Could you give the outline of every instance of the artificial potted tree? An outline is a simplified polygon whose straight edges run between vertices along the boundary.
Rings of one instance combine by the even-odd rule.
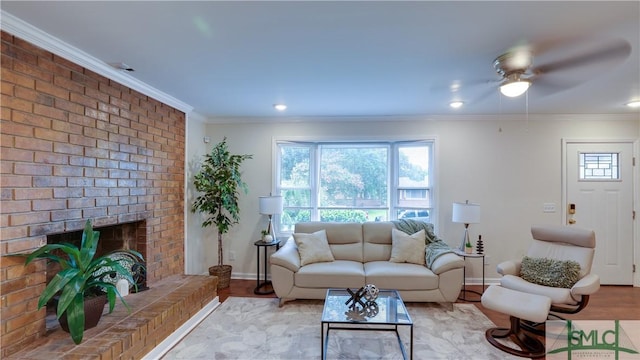
[[[241,165],[246,159],[251,159],[252,155],[244,155],[230,154],[225,138],[213,147],[211,153],[206,154],[200,169],[194,176],[194,185],[197,191],[201,193],[195,200],[192,206],[192,212],[198,212],[207,215],[202,224],[203,228],[214,224],[218,232],[218,264],[213,266],[209,267],[209,273],[218,277],[218,289],[223,289],[229,287],[232,267],[224,264],[223,251],[223,235],[227,233],[233,225],[238,223],[240,211],[238,201],[239,191],[248,192],[248,186],[242,179]]]
[[[47,244],[26,255],[25,266],[36,259],[44,258],[59,265],[60,269],[44,289],[38,301],[38,310],[47,305],[52,299],[57,300],[56,315],[63,329],[69,332],[75,344],[80,344],[83,338],[84,330],[96,326],[102,315],[105,303],[109,301],[109,314],[114,310],[117,295],[128,309],[128,305],[117,290],[116,285],[111,279],[116,277],[127,280],[132,286],[137,286],[130,271],[117,259],[112,257],[108,254],[96,257],[100,231],[94,231],[90,220],[86,220],[79,246],[67,243]],[[125,252],[138,259],[142,264],[143,258],[141,254],[133,250],[120,250],[117,252]]]

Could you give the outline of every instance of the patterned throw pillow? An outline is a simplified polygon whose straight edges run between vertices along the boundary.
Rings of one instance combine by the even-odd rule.
[[[570,260],[563,261],[546,258],[533,258],[525,256],[522,261],[520,276],[525,280],[529,282],[541,285],[553,287],[571,288],[579,279],[580,267],[578,262]]]

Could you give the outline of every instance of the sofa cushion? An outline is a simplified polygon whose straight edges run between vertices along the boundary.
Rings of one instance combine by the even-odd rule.
[[[554,304],[570,304],[572,305],[577,303],[575,299],[571,295],[571,290],[566,288],[550,287],[532,283],[525,280],[518,276],[510,275],[506,275],[499,279],[501,286],[510,289],[532,294],[543,295],[551,298],[551,302]]]
[[[425,265],[425,231],[421,230],[411,235],[409,235],[401,231],[394,228],[392,231],[392,247],[391,256],[389,261],[397,263],[410,263],[420,265]]]
[[[439,285],[439,277],[425,266],[407,263],[396,263],[385,261],[375,261],[364,264],[365,275],[367,284],[373,284],[382,289],[411,290],[427,290],[438,289]]]
[[[552,243],[545,241],[533,239],[526,255],[535,258],[547,258],[561,260],[572,260],[580,264],[580,278],[584,277],[586,274],[590,273],[595,252],[594,248],[572,246],[570,245],[559,243]]]
[[[380,222],[366,222],[362,224],[362,228],[364,245],[364,262],[377,261],[387,261],[390,259],[392,247],[391,233],[394,226],[392,222],[388,221],[384,221]]]
[[[346,260],[336,260],[331,262],[316,263],[301,267],[295,275],[295,286],[306,288],[358,288],[365,285],[364,281],[365,277],[363,263]]]
[[[321,230],[311,234],[305,233],[294,233],[293,236],[299,252],[301,266],[319,262],[331,262],[335,260],[329,247],[325,230]]]
[[[358,223],[345,223],[323,222],[303,222],[295,224],[295,233],[312,233],[323,229],[326,230],[327,239],[335,260],[349,260],[363,262],[363,256],[362,224]]]

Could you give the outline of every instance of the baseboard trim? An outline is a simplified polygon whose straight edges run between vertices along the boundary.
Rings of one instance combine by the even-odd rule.
[[[469,285],[482,285],[483,283],[483,279],[481,278],[466,278],[464,282],[464,284]],[[485,278],[484,281],[485,286],[495,285],[499,285],[500,283],[500,278]]]
[[[164,340],[142,358],[144,360],[154,360],[159,359],[163,356],[181,340],[194,328],[198,325],[212,312],[220,305],[219,297],[217,295],[212,301],[207,304],[199,311],[171,334]]]

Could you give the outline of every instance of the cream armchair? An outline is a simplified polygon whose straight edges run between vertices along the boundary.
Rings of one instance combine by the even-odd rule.
[[[497,266],[497,272],[503,276],[499,284],[504,288],[527,293],[546,296],[551,299],[551,306],[550,313],[561,313],[570,314],[579,312],[588,304],[589,296],[598,291],[600,286],[599,276],[591,273],[591,269],[595,251],[595,234],[592,230],[570,226],[533,225],[531,229],[533,240],[524,259],[517,261],[508,261],[501,263]],[[528,265],[541,259],[553,260],[557,266],[556,273],[545,277],[544,271],[540,270],[536,276],[542,279],[537,283],[526,279],[521,275],[523,261],[529,261]],[[561,287],[544,285],[545,281],[553,281],[549,277],[566,275],[557,273],[564,270],[568,273],[571,271],[560,267],[559,262],[568,260],[576,262],[580,265],[577,276],[577,281],[571,287]]]
[[[543,335],[545,322],[550,316],[561,318],[557,313],[572,314],[581,310],[588,304],[589,296],[599,290],[599,277],[591,272],[595,249],[595,233],[591,230],[565,226],[532,226],[531,231],[533,240],[524,258],[518,261],[507,261],[497,265],[497,272],[503,275],[499,285],[491,285],[482,295],[482,303],[485,308],[510,315],[510,328],[495,327],[487,330],[485,336],[489,343],[497,348],[514,355],[532,358],[540,358],[545,356],[545,346],[540,340],[528,333]],[[499,340],[506,338],[512,340],[519,348],[515,348]]]

